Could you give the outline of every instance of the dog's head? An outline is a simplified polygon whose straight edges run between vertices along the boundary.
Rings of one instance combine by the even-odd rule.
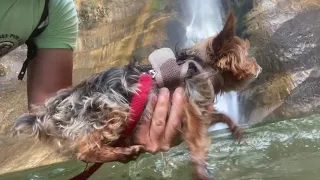
[[[209,67],[218,70],[224,79],[224,84],[222,88],[222,91],[240,90],[259,75],[262,69],[253,57],[248,57],[248,52],[250,45],[249,41],[245,39],[238,38],[235,34],[235,18],[232,13],[229,13],[227,21],[222,31],[217,35],[209,38],[203,41],[196,44],[188,50],[191,51],[186,54],[192,54],[192,53],[203,61],[204,61],[204,67]]]

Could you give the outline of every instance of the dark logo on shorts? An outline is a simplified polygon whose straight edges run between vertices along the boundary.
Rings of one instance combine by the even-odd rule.
[[[0,42],[0,57],[1,57],[9,52],[10,52],[11,49],[14,45],[14,43],[10,41],[2,41],[4,42]]]

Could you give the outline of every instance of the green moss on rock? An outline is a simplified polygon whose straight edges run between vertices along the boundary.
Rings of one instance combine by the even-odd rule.
[[[285,72],[281,73],[274,74],[272,78],[265,84],[264,84],[257,89],[257,92],[262,92],[258,95],[261,97],[258,97],[260,106],[266,106],[264,107],[272,106],[279,103],[283,102],[284,100],[290,93],[293,88],[292,78],[291,73]]]

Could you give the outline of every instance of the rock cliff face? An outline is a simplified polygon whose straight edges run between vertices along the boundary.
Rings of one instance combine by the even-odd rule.
[[[173,47],[174,42],[170,39],[178,38],[179,36],[172,38],[168,36],[170,30],[174,28],[179,27],[179,23],[176,19],[176,13],[172,7],[174,3],[168,0],[128,0],[124,1],[110,0],[101,1],[94,6],[90,4],[94,1],[83,1],[78,3],[79,7],[80,22],[81,32],[78,40],[78,44],[74,66],[74,82],[76,83],[80,80],[96,72],[102,71],[111,66],[117,66],[126,64],[132,58],[142,61],[155,49],[164,46],[168,46]],[[170,26],[170,22],[175,22],[173,27]],[[86,10],[90,7],[94,7],[89,10]]]
[[[252,123],[264,120],[271,120],[295,117],[312,113],[319,111],[320,93],[319,83],[320,33],[320,0],[279,0],[275,1],[265,0],[252,0],[248,1],[236,0],[232,0],[224,3],[224,7],[228,9],[232,8],[240,16],[240,29],[237,31],[240,35],[248,37],[251,41],[252,53],[263,68],[263,71],[259,78],[240,94],[240,102],[244,116],[243,122],[247,122]],[[245,9],[251,6],[247,12],[238,9]]]

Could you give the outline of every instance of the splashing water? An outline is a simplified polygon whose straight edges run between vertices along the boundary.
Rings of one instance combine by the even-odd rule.
[[[187,27],[186,33],[187,39],[185,46],[190,46],[194,44],[194,42],[200,41],[209,37],[215,35],[222,30],[223,26],[222,17],[223,14],[221,2],[220,0],[203,0],[199,1],[195,0],[189,0],[185,1],[188,3],[192,14],[192,18],[190,23]],[[231,92],[217,97],[217,102],[215,105],[218,111],[222,112],[230,116],[234,121],[238,123],[239,115],[237,93],[235,92]],[[210,128],[210,131],[227,128],[225,124],[220,123]]]

